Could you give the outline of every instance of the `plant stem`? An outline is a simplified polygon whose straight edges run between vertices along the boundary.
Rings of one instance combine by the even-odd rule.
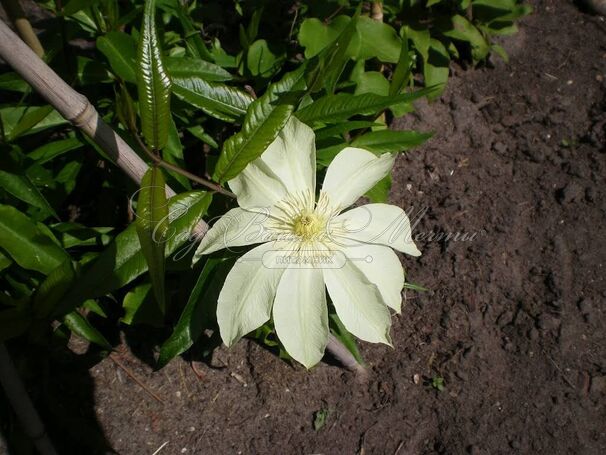
[[[367,376],[367,372],[366,368],[358,363],[357,361],[347,348],[333,335],[329,334],[327,349],[334,358],[340,362],[343,366],[359,375],[364,380]]]
[[[171,163],[166,162],[158,155],[152,152],[144,143],[137,133],[133,133],[139,145],[145,152],[151,160],[159,166],[182,175],[192,181],[196,182],[213,190],[214,191],[232,198],[236,198],[235,194],[225,189],[219,185],[196,175]]]
[[[381,22],[383,21],[383,4],[382,0],[378,0],[380,1],[374,1],[372,2],[371,11],[371,18]]]
[[[28,395],[24,385],[16,369],[4,344],[0,342],[0,383],[4,389],[7,398],[11,404],[26,434],[31,438],[40,454],[45,455],[56,455],[56,452],[46,432],[43,424]]]

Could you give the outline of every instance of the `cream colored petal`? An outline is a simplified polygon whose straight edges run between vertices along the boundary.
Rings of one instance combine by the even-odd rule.
[[[405,279],[404,270],[399,259],[395,253],[391,248],[379,245],[359,244],[360,245],[346,248],[343,251],[348,259],[359,269],[368,281],[377,287],[385,304],[400,314],[402,298],[401,294],[404,284]]]
[[[364,274],[356,267],[352,261],[347,261],[343,267],[338,269],[324,268],[323,273],[327,288],[340,320],[351,333],[364,341],[385,343],[391,346],[389,331],[391,324],[391,318],[388,308],[384,303],[377,287],[368,281]]]
[[[328,339],[328,314],[323,276],[321,269],[307,268],[292,268],[284,271],[277,290],[273,311],[274,322],[278,337],[290,355],[307,368],[311,368],[322,359]]]
[[[202,255],[208,254],[223,249],[267,242],[273,239],[273,232],[270,226],[269,214],[262,211],[257,212],[249,211],[239,208],[234,208],[229,211],[218,219],[203,238],[194,255],[193,262],[197,262]]]
[[[370,244],[378,244],[388,246],[404,253],[414,256],[421,255],[412,238],[411,226],[409,218],[401,208],[388,204],[367,204],[345,212],[330,220],[329,226],[330,234],[339,245],[352,246],[359,242]]]
[[[395,160],[395,155],[387,153],[380,156],[359,148],[347,147],[340,152],[330,164],[327,170],[322,189],[329,197],[331,204],[340,211],[353,204],[357,199],[363,195],[390,172]]]
[[[267,255],[274,254],[275,245],[271,242],[256,247],[241,257],[228,274],[218,299],[217,308],[217,319],[222,339],[227,346],[231,346],[243,336],[259,327],[269,320],[277,287],[284,270],[263,267],[263,261]]]
[[[278,136],[261,156],[252,162],[236,177],[228,182],[229,186],[237,196],[238,204],[244,208],[268,207],[285,198],[287,194],[297,194],[302,193],[314,195],[315,189],[315,137],[312,129],[297,119],[292,117]]]

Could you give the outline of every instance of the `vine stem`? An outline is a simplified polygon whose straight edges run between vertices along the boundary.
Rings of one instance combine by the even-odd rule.
[[[4,22],[0,20],[0,56],[65,118],[91,138],[130,178],[139,184],[149,165],[106,123],[102,119],[86,97],[76,91],[67,84],[20,39]],[[346,367],[359,372],[359,366],[353,356],[335,337],[329,339],[327,350]],[[208,230],[208,225],[201,220],[194,229],[197,240],[201,240]],[[176,194],[168,185],[166,189],[168,197]],[[189,173],[188,179],[193,176],[201,184],[200,178]],[[225,194],[230,193],[223,189]],[[150,152],[144,147],[145,152]],[[232,192],[231,197],[235,197]]]
[[[151,160],[159,166],[182,175],[192,181],[199,183],[216,192],[232,198],[236,198],[236,195],[217,184],[213,182],[198,176],[180,167],[164,161],[161,157],[151,151],[141,139],[139,135],[134,132],[133,133],[139,145]]]
[[[57,454],[47,434],[43,424],[28,395],[23,383],[16,369],[4,344],[0,342],[0,383],[4,389],[7,398],[11,404],[25,432],[32,440],[41,455],[55,455]]]

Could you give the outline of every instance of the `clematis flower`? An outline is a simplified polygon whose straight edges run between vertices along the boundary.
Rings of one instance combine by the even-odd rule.
[[[411,238],[409,218],[400,207],[387,204],[368,204],[343,212],[391,171],[395,158],[392,154],[377,155],[359,148],[346,147],[330,163],[316,201],[316,168],[315,137],[311,128],[293,118],[261,156],[252,162],[228,184],[237,197],[239,207],[231,210],[219,219],[202,240],[195,254],[194,261],[217,250],[261,243],[243,255],[228,274],[218,299],[217,318],[223,342],[229,346],[273,317],[276,333],[288,353],[296,360],[309,368],[321,360],[328,341],[329,328],[326,288],[341,321],[352,334],[365,341],[391,344],[389,333],[391,322],[390,308],[399,313],[401,308],[401,293],[404,283],[404,270],[393,249],[415,256],[421,255]]]

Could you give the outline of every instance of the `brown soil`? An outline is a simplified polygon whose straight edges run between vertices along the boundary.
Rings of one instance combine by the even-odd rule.
[[[220,347],[213,355],[212,366],[190,361],[179,358],[157,373],[130,351],[124,354],[121,361],[164,401],[156,401],[109,358],[93,366],[70,363],[62,372],[72,381],[49,385],[44,393],[57,396],[55,406],[74,407],[81,413],[71,426],[73,433],[54,433],[57,444],[69,448],[102,433],[98,448],[106,444],[120,454],[161,454],[314,454],[413,454],[606,453],[606,288],[604,264],[606,258],[605,147],[606,25],[602,19],[582,13],[567,1],[534,1],[535,14],[523,21],[518,35],[502,40],[512,59],[508,65],[496,61],[492,67],[456,72],[443,98],[432,104],[419,106],[417,113],[394,122],[394,127],[436,131],[435,137],[423,148],[398,159],[391,200],[419,218],[414,231],[426,237],[418,242],[424,254],[420,259],[403,258],[410,280],[432,290],[425,293],[408,293],[402,315],[394,317],[393,348],[365,344],[361,347],[371,375],[366,383],[335,365],[322,364],[310,372],[289,365],[253,342],[243,341],[230,351]],[[325,426],[314,430],[314,416],[328,410]],[[445,379],[442,392],[430,385],[437,377]],[[460,237],[438,238],[437,233],[458,233]]]

